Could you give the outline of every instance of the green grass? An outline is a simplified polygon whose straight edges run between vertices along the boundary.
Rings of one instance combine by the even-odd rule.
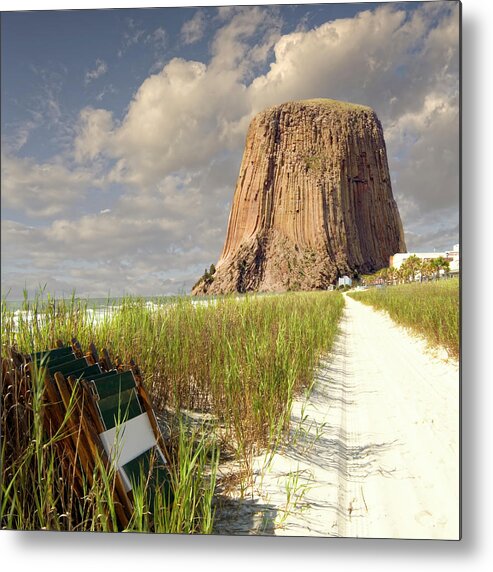
[[[157,494],[152,507],[146,505],[145,491],[136,491],[138,503],[128,530],[168,532],[205,533],[212,531],[215,476],[220,455],[233,455],[247,467],[253,452],[276,444],[287,430],[293,397],[311,382],[319,357],[331,349],[343,307],[343,298],[339,293],[315,292],[263,297],[245,296],[239,300],[227,297],[203,304],[193,304],[192,299],[182,299],[173,304],[165,303],[156,310],[149,309],[144,299],[129,297],[122,299],[120,308],[97,321],[87,313],[88,302],[79,299],[25,301],[23,309],[30,317],[16,316],[2,302],[2,358],[8,357],[8,346],[15,346],[21,352],[28,353],[54,347],[58,339],[67,341],[76,336],[84,349],[93,341],[97,348],[107,348],[112,356],[128,363],[133,357],[139,366],[158,413],[165,414],[171,425],[171,437],[176,453],[171,472],[176,501],[171,509]],[[77,495],[71,482],[64,482],[57,446],[42,430],[42,406],[39,391],[2,375],[2,483],[1,526],[5,528],[79,530],[114,530],[111,501],[112,477],[101,468],[91,484],[85,482]],[[195,418],[208,420],[194,424],[178,422],[186,412],[194,412]]]
[[[1,423],[2,437],[1,464],[0,529],[116,532],[122,530],[130,532],[212,533],[212,504],[219,454],[217,443],[198,427],[191,429],[181,422],[170,431],[170,450],[173,462],[169,466],[169,477],[173,487],[175,503],[169,503],[165,487],[150,491],[146,473],[142,474],[133,488],[134,510],[129,522],[124,528],[120,526],[113,495],[116,474],[114,468],[107,468],[102,459],[96,457],[94,471],[90,474],[84,473],[80,457],[68,458],[64,440],[70,440],[69,406],[67,414],[55,433],[47,428],[46,408],[50,405],[43,398],[45,384],[40,375],[29,376],[17,369],[4,367],[2,378],[2,402]],[[8,361],[8,351],[3,351],[3,359]],[[75,402],[73,393],[71,403]]]
[[[440,345],[446,348],[451,355],[458,358],[460,329],[459,324],[459,280],[453,277],[452,279],[421,283],[404,284],[380,289],[376,288],[360,292],[352,292],[348,294],[355,299],[378,309],[387,311],[391,318],[398,323],[409,328],[422,335],[433,345]]]
[[[316,98],[298,101],[301,103],[320,106],[321,105],[331,108],[337,109],[348,110],[352,109],[362,111],[372,111],[370,107],[364,105],[343,101],[326,98]]]

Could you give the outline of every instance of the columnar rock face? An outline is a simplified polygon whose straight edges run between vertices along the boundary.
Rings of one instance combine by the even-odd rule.
[[[193,289],[194,294],[214,293],[324,289],[340,275],[372,272],[388,265],[390,255],[406,251],[400,217],[392,192],[382,127],[374,111],[368,107],[324,99],[285,103],[261,112],[251,122],[236,188],[224,247],[214,275],[202,278]]]

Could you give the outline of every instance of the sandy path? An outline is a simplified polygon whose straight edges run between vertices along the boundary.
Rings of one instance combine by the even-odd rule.
[[[265,458],[255,458],[256,477],[253,487],[243,499],[238,499],[218,514],[218,532],[234,534],[317,535],[325,536],[457,539],[459,534],[459,373],[457,364],[432,356],[424,343],[396,325],[384,314],[346,297],[346,307],[339,336],[330,359],[322,365],[314,388],[307,400],[297,402],[293,405],[291,446],[273,456],[267,468]]]

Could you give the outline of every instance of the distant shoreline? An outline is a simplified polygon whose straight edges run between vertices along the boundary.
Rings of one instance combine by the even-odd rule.
[[[123,300],[132,298],[145,300],[147,302],[153,302],[158,301],[161,303],[170,303],[178,298],[182,299],[190,296],[186,294],[176,295],[163,295],[145,296],[129,294],[115,297],[92,297],[76,296],[73,301],[87,303],[88,308],[95,309],[110,306],[117,306],[121,304]],[[43,297],[32,298],[17,300],[1,300],[6,304],[6,309],[12,311],[21,310],[26,302],[30,305],[37,301],[42,307],[48,303],[47,299]],[[49,301],[57,303],[61,301],[71,302],[72,296],[62,297],[51,297]]]

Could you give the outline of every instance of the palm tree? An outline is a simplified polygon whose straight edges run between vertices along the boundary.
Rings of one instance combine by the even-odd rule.
[[[436,272],[437,277],[439,278],[440,276],[440,271],[443,270],[447,273],[450,269],[450,265],[449,261],[442,256],[440,256],[432,260],[433,266]]]
[[[398,278],[398,271],[395,267],[391,266],[388,270],[388,279],[390,284],[394,285],[396,282]]]
[[[403,263],[398,270],[397,273],[398,283],[400,284],[404,283],[408,280],[409,276],[409,270]]]
[[[385,283],[387,282],[388,274],[388,268],[381,268],[376,274],[380,283]]]
[[[433,261],[429,259],[427,259],[422,261],[421,272],[423,278],[424,276],[427,280],[428,279],[434,275],[435,271],[434,264],[433,266]]]
[[[417,273],[420,271],[421,267],[422,261],[419,257],[415,255],[411,255],[405,260],[401,266],[401,270],[410,281],[414,281]]]

